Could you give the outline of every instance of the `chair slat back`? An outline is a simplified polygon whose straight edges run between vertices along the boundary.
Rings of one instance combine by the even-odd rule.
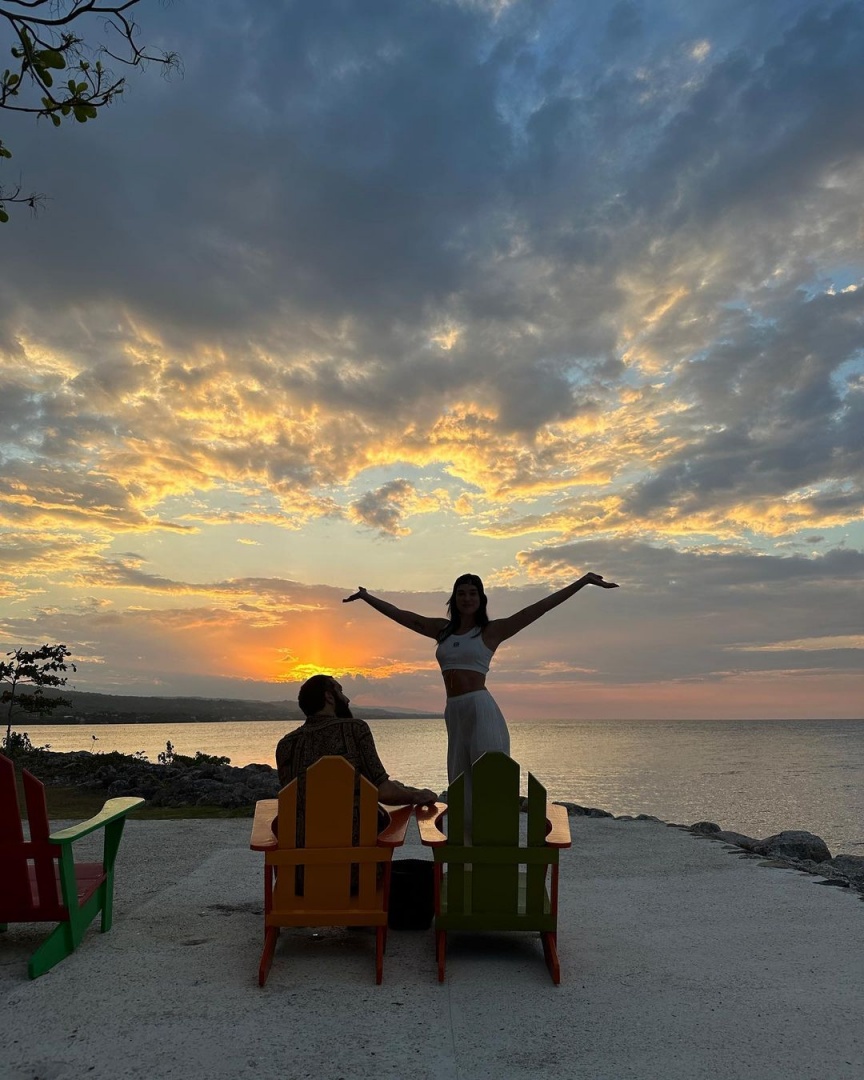
[[[59,892],[56,870],[60,847],[49,843],[50,828],[44,785],[27,770],[22,770],[22,775],[30,838],[25,840],[16,787],[14,763],[4,755],[0,755],[0,876],[4,882],[0,900],[0,921],[24,921],[28,915],[35,921],[63,917],[64,910]],[[31,863],[34,870],[33,881],[30,872]]]
[[[27,809],[31,842],[38,850],[34,860],[37,893],[39,906],[62,905],[56,871],[56,862],[60,854],[59,846],[49,844],[50,827],[44,785],[26,769],[22,773]]]
[[[527,847],[544,848],[547,822],[546,815],[547,791],[529,772],[527,795]],[[534,915],[544,912],[546,865],[535,863],[528,863],[526,870],[526,914]],[[554,860],[557,861],[557,851]]]
[[[472,846],[518,849],[520,820],[519,765],[503,753],[488,753],[475,762],[472,771]],[[474,913],[515,912],[518,906],[519,886],[519,865],[514,853],[514,860],[508,864],[473,864],[472,909]]]
[[[8,846],[23,842],[23,833],[21,817],[15,781],[14,765],[10,759],[4,755],[0,754],[0,843],[4,850]]]
[[[302,873],[296,874],[286,866],[277,876],[273,904],[279,909],[331,910],[349,907],[351,903],[372,906],[376,897],[377,863],[368,859],[352,863],[350,849],[375,848],[378,831],[377,806],[377,789],[343,758],[329,755],[318,760],[305,773],[301,805],[298,779],[293,781],[279,793],[278,846],[280,850],[315,849],[342,849],[345,853],[329,864],[316,858],[314,863],[298,861],[303,866]],[[359,866],[359,891],[356,898],[351,897],[352,866]],[[301,835],[298,843],[298,811],[301,815]]]
[[[520,816],[522,807],[519,764],[501,752],[487,752],[472,767],[467,806],[465,776],[460,776],[449,785],[447,822],[448,842],[439,857],[447,863],[447,909],[449,913],[464,912],[478,915],[543,914],[545,902],[545,882],[548,865],[558,861],[558,850],[545,848],[547,791],[529,772],[528,783],[526,845],[520,845]],[[474,848],[498,849],[498,856],[479,858],[472,862],[471,853]],[[526,864],[524,897],[520,900],[519,864]],[[469,823],[470,844],[463,845],[466,819]],[[527,849],[535,849],[529,858]]]

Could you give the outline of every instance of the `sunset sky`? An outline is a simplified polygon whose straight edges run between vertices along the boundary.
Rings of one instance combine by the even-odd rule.
[[[124,99],[87,124],[52,125],[0,111],[0,135],[16,156],[0,165],[0,182],[47,193],[38,217],[17,206],[0,233],[0,645],[66,642],[78,665],[77,690],[288,699],[314,670],[335,672],[356,704],[440,710],[444,697],[431,643],[342,598],[361,585],[403,607],[440,617],[455,576],[470,570],[485,579],[492,617],[508,614],[591,569],[621,583],[618,591],[587,589],[499,649],[489,683],[507,717],[862,717],[864,696],[864,5],[823,0],[270,0],[144,1],[136,11],[143,43],[180,52],[182,72],[131,71]]]

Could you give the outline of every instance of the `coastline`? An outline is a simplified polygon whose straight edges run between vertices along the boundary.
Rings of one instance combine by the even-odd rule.
[[[257,800],[275,798],[279,790],[277,772],[271,765],[257,764],[235,767],[201,753],[195,758],[177,756],[166,763],[153,763],[115,752],[97,755],[87,751],[63,753],[36,749],[15,755],[16,769],[26,768],[49,787],[71,787],[100,793],[106,798],[138,796],[147,800],[148,808],[180,809],[205,808],[251,814]],[[689,825],[666,821],[650,814],[620,815],[566,800],[553,800],[566,808],[570,818],[608,819],[619,822],[651,821],[721,843],[742,858],[758,861],[760,865],[795,870],[825,878],[824,883],[853,890],[864,898],[864,856],[842,852],[832,853],[822,838],[805,830],[787,829],[761,839],[723,828],[718,823],[702,820]]]

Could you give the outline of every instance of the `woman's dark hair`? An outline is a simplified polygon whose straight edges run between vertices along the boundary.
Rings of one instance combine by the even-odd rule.
[[[437,638],[440,643],[456,631],[460,624],[460,617],[455,608],[457,588],[461,585],[472,585],[477,588],[480,599],[480,605],[475,615],[476,625],[480,634],[490,621],[487,612],[487,599],[481,578],[476,575],[468,573],[458,577],[454,583],[451,595],[447,602],[447,609],[449,621]]]
[[[300,688],[298,695],[298,704],[305,717],[313,716],[323,709],[325,702],[325,692],[333,690],[333,675],[317,674],[307,680]]]

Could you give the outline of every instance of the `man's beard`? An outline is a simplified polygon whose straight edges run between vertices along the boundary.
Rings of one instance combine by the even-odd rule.
[[[337,699],[335,703],[335,712],[337,718],[342,718],[353,719],[353,715],[350,709],[348,702]]]

